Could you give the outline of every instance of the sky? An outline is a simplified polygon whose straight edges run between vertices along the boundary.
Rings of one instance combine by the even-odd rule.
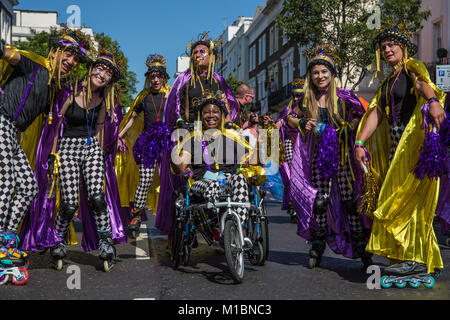
[[[210,31],[211,38],[215,39],[222,34],[226,26],[230,25],[240,16],[253,17],[257,7],[264,4],[266,0],[183,0],[130,0],[126,1],[84,0],[19,0],[19,4],[14,8],[19,9],[53,11],[58,11],[58,23],[64,23],[72,16],[72,12],[66,12],[70,5],[76,5],[80,8],[81,16],[81,25],[92,28],[95,33],[103,33],[118,41],[128,61],[131,70],[136,73],[138,83],[136,87],[138,92],[143,88],[146,69],[145,62],[148,55],[152,53],[162,54],[167,59],[167,71],[171,78],[169,84],[174,81],[173,76],[176,70],[176,58],[184,53],[187,45],[202,32]]]

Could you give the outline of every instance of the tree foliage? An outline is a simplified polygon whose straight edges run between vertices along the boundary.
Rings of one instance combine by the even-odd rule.
[[[309,0],[284,0],[282,13],[276,18],[276,22],[280,25],[288,39],[311,49],[319,42],[330,42],[335,45],[337,54],[341,60],[338,66],[338,76],[342,81],[343,87],[350,87],[353,91],[368,73],[366,67],[373,61],[372,41],[378,31],[368,23],[373,17],[375,11],[370,10],[370,6],[378,5],[381,25],[405,23],[406,29],[412,33],[422,29],[421,22],[429,17],[430,11],[421,11],[421,1],[413,0],[382,0],[378,1],[362,0],[323,0],[319,1]]]

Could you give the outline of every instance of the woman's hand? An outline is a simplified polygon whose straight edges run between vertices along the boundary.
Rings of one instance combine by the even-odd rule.
[[[354,151],[354,156],[356,161],[360,166],[362,170],[363,168],[363,164],[366,164],[366,153],[364,149],[359,147],[356,147]]]
[[[315,119],[311,119],[306,123],[305,130],[308,132],[312,130],[313,128],[317,126],[317,120]]]
[[[440,130],[440,126],[442,123],[446,118],[446,114],[444,110],[441,105],[437,101],[433,101],[430,105],[429,114],[433,122],[439,131]]]

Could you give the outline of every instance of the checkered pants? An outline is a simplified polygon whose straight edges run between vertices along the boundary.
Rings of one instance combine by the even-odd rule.
[[[341,197],[341,201],[354,201],[356,197],[350,186],[354,187],[354,181],[350,169],[350,165],[348,161],[345,161],[344,165],[339,164],[337,174],[337,181]],[[320,198],[329,199],[330,197],[332,183],[332,179],[326,180],[322,178],[316,164],[317,162],[317,146],[312,163],[312,184],[318,191],[316,197]],[[362,228],[359,216],[355,209],[354,213],[353,211],[346,212],[350,223],[350,228],[352,232],[361,232]],[[326,210],[319,212],[315,212],[315,217],[320,229],[325,229],[327,225],[327,217]]]
[[[34,175],[25,153],[17,141],[17,130],[10,120],[6,119],[3,115],[0,115],[0,188],[0,231],[12,233],[16,233],[19,225],[32,202],[38,191]]]
[[[139,183],[135,193],[135,198],[134,202],[133,209],[137,210],[140,209],[144,209],[146,206],[147,197],[148,191],[152,183],[155,169],[156,167],[156,161],[152,168],[150,169],[145,166],[141,164],[139,167]]]
[[[231,187],[232,194],[231,195],[231,201],[236,202],[249,202],[249,192],[246,178],[241,174],[235,174],[223,173],[227,181],[226,183]],[[214,203],[219,201],[219,197],[220,187],[218,181],[215,181],[206,179],[202,179],[194,182],[191,187],[191,192],[197,195],[202,197],[205,201]],[[247,214],[247,208],[236,208],[236,212],[241,218],[243,222],[246,218]]]
[[[290,167],[291,163],[291,162],[294,150],[293,149],[293,143],[290,137],[286,136],[284,142],[285,154],[286,160],[288,163]]]
[[[394,123],[390,128],[391,147],[390,151],[389,162],[389,166],[392,161],[396,151],[398,145],[403,133],[405,129],[405,125],[398,123]]]
[[[76,207],[78,207],[79,190],[80,182],[80,173],[82,173],[84,187],[86,188],[89,200],[96,195],[103,193],[104,178],[105,170],[103,154],[98,141],[95,137],[91,140],[90,146],[86,145],[86,138],[75,138],[63,137],[58,144],[58,152],[61,164],[60,171],[60,179],[62,203]],[[94,212],[94,219],[98,230],[103,231],[110,230],[110,217],[107,209],[106,212]],[[65,234],[73,217],[65,217],[61,214],[58,214],[55,220],[55,227],[57,234]]]

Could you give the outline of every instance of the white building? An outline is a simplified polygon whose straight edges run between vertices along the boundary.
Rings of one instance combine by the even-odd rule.
[[[175,80],[182,72],[186,71],[189,67],[190,61],[190,57],[186,56],[179,56],[178,58],[177,56],[176,67],[176,71],[174,75]]]
[[[237,20],[230,26],[226,28],[221,37],[222,37],[223,45],[221,49],[221,55],[223,59],[223,62],[217,66],[216,71],[226,79],[230,76],[248,83],[248,70],[249,66],[248,49],[248,38],[246,34],[253,20],[253,17],[245,17],[239,16]]]
[[[7,45],[12,45],[13,41],[12,32],[13,22],[14,18],[13,7],[19,4],[18,0],[0,0],[0,40],[4,41]]]
[[[60,31],[64,26],[58,23],[58,12],[54,11],[22,10],[14,10],[14,24],[12,28],[12,38],[13,42],[21,41],[25,41],[33,36],[31,31],[32,29],[39,33],[40,32],[50,32],[52,28]],[[95,40],[92,28],[81,27],[81,31],[87,35],[89,35],[95,46],[98,50],[98,44]]]

